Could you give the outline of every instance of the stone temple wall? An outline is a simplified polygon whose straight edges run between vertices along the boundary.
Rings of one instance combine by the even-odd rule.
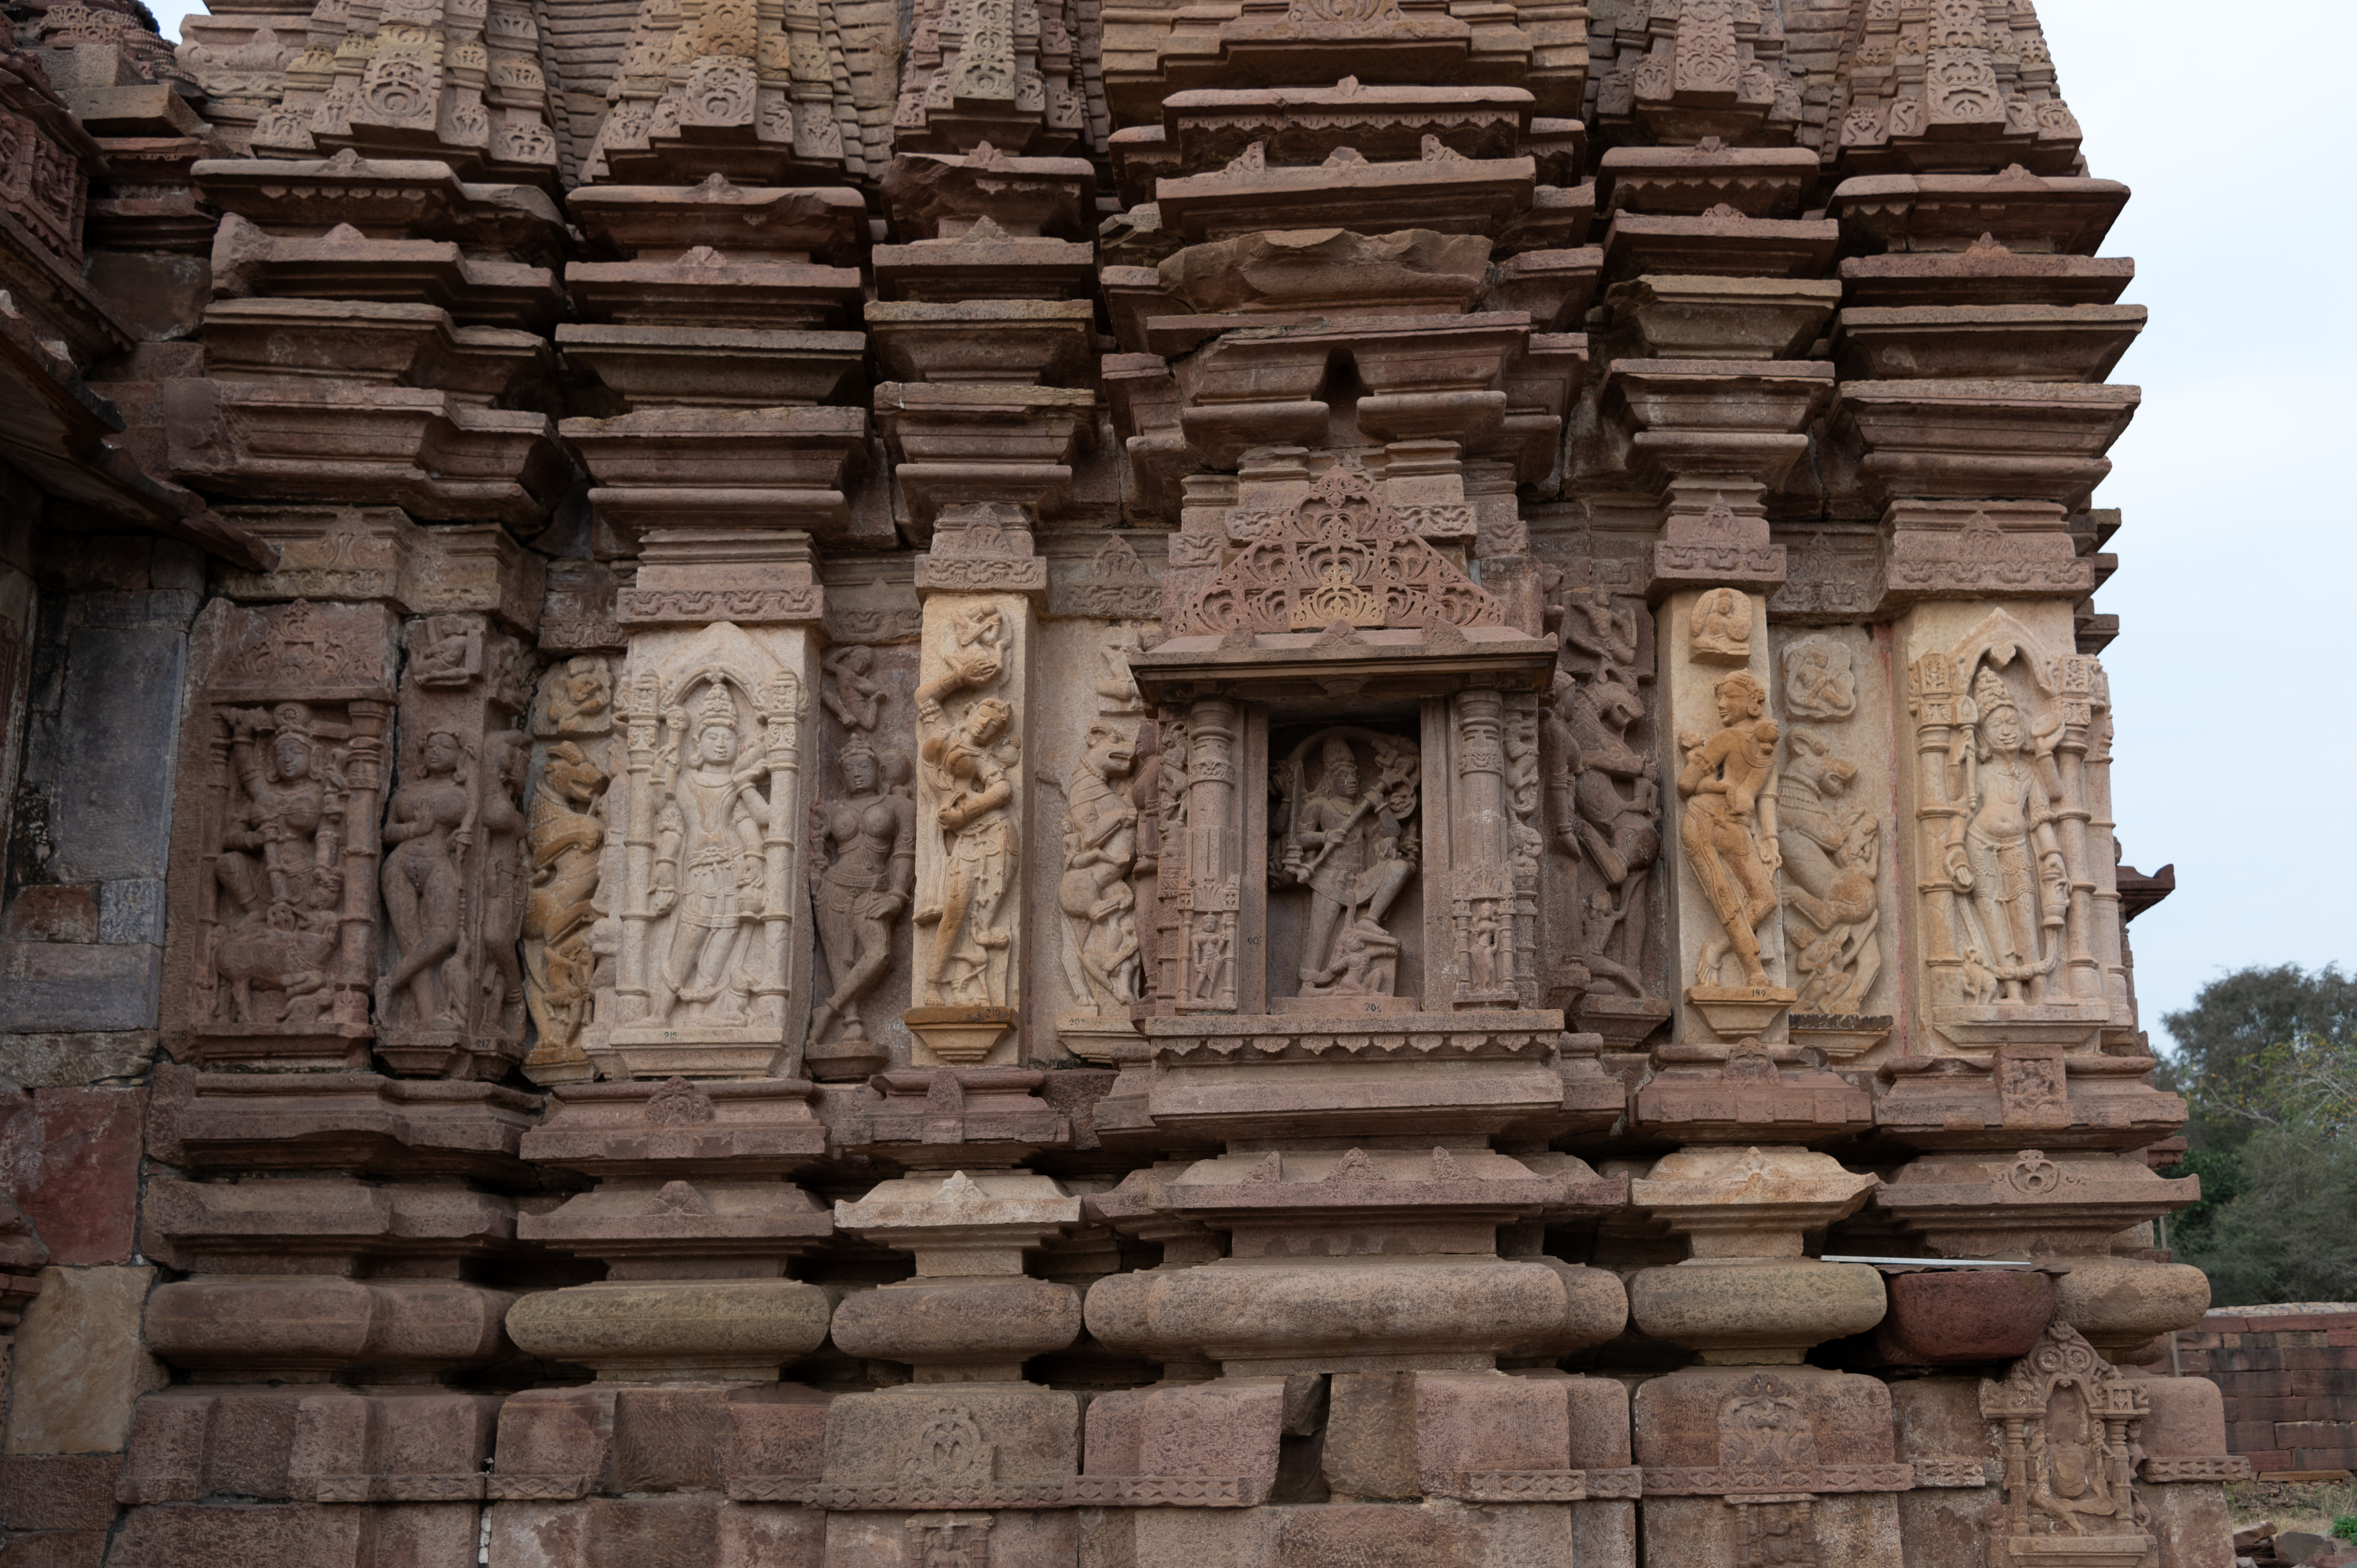
[[[2128,191],[2089,172],[2030,0],[224,0],[169,47],[122,0],[16,0],[0,38],[0,806],[8,854],[0,954],[0,1310],[8,1343],[0,1560],[71,1568],[2226,1568],[2228,1448],[2215,1385],[2139,1371],[2208,1298],[2151,1231],[2197,1190],[2154,1166],[2185,1108],[2151,1086],[2125,924],[2166,888],[2119,862],[2099,586],[2119,518],[2089,503],[2139,394],[2104,379],[2143,326],[2128,261],[2096,254]]]

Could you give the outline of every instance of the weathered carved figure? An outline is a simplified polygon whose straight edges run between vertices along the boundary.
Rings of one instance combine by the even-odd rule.
[[[550,747],[529,811],[529,841],[533,883],[522,928],[531,1009],[545,1049],[552,1042],[573,1046],[590,1015],[595,962],[589,935],[600,914],[596,906],[606,830],[602,807],[608,777],[576,743],[566,741]]]
[[[845,793],[823,810],[823,853],[828,857],[813,882],[819,954],[831,987],[813,1013],[809,1038],[817,1043],[840,1019],[844,1039],[865,1039],[865,1028],[855,1009],[857,1000],[875,985],[890,964],[893,926],[909,903],[915,876],[915,808],[906,794],[883,788],[879,760],[864,736],[856,733],[845,745],[838,764]],[[871,723],[882,693],[865,710]]]
[[[416,756],[419,777],[401,785],[393,794],[383,833],[382,897],[399,956],[380,983],[379,1004],[385,1016],[425,1026],[462,1025],[463,964],[442,968],[459,952],[467,863],[478,827],[478,804],[460,737],[450,730],[437,729],[425,736]]]
[[[1009,731],[1015,710],[1000,698],[982,697],[954,725],[920,687],[918,696],[920,727],[920,756],[943,801],[936,816],[946,840],[938,908],[920,913],[920,921],[931,914],[935,928],[924,979],[936,1002],[1005,1005],[1008,995],[1004,951],[1009,937],[1000,919],[1014,876],[1015,827],[1009,810],[1014,788],[994,747]]]
[[[609,726],[613,681],[605,659],[593,656],[577,656],[568,660],[563,671],[545,682],[539,713],[535,715],[534,733],[544,736],[602,733]]]
[[[1880,829],[1875,815],[1849,800],[1848,790],[1859,769],[1832,754],[1826,739],[1810,730],[1794,730],[1786,738],[1786,761],[1777,776],[1777,840],[1782,857],[1782,900],[1804,920],[1808,930],[1794,937],[1793,960],[1800,1013],[1846,1015],[1860,1013],[1881,968],[1877,885]]]
[[[1690,614],[1690,650],[1694,659],[1711,662],[1741,664],[1749,659],[1754,615],[1749,596],[1736,590],[1723,587],[1704,592],[1696,600]]]
[[[224,714],[231,733],[231,763],[239,786],[214,864],[224,925],[255,919],[285,930],[312,902],[314,884],[322,874],[334,874],[343,832],[340,779],[312,739],[310,714],[298,703],[283,703],[269,711],[231,709]],[[237,1017],[247,1020],[247,988],[257,974],[238,981]],[[266,752],[256,745],[257,731],[271,735]]]
[[[1762,964],[1760,927],[1779,907],[1772,875],[1781,865],[1775,812],[1774,753],[1779,726],[1764,716],[1767,691],[1748,672],[1737,671],[1719,682],[1714,691],[1721,728],[1706,738],[1694,731],[1682,732],[1678,738],[1685,758],[1676,787],[1688,802],[1680,822],[1680,842],[1725,931],[1725,940],[1707,943],[1697,960],[1696,984],[1717,984],[1719,966],[1731,946],[1749,986],[1763,987],[1771,983]]]
[[[1650,918],[1647,893],[1660,849],[1660,791],[1651,760],[1629,743],[1628,735],[1644,717],[1643,700],[1635,687],[1610,669],[1587,682],[1558,673],[1555,704],[1544,716],[1552,753],[1562,759],[1550,779],[1552,834],[1557,849],[1581,861],[1584,888],[1579,949],[1595,982],[1632,996],[1645,995],[1641,955]]]
[[[770,802],[759,785],[769,768],[760,761],[740,770],[737,765],[741,745],[736,700],[724,683],[715,681],[695,710],[684,763],[667,780],[666,799],[657,819],[652,909],[657,918],[677,911],[659,962],[658,1014],[727,1025],[741,1024],[755,983],[739,970],[739,956],[761,911],[764,861],[762,832]],[[673,747],[688,730],[689,714],[675,707],[665,715]]]
[[[1972,689],[1978,722],[1956,746],[1952,762],[1963,811],[1946,845],[1943,870],[1958,892],[1967,930],[1996,978],[1998,1001],[2037,1001],[2061,961],[2071,876],[2055,822],[2063,788],[2052,757],[2061,726],[2053,723],[2031,736],[2001,674],[1984,668]]]
[[[1310,912],[1299,972],[1301,994],[1391,994],[1399,943],[1382,928],[1383,918],[1416,869],[1416,843],[1411,820],[1415,808],[1418,749],[1407,742],[1365,731],[1328,731],[1303,743],[1292,757],[1284,781],[1289,806],[1282,839],[1281,876],[1310,889]],[[1369,750],[1375,772],[1363,787],[1355,739]],[[1313,782],[1307,775],[1307,756],[1314,750],[1319,768]]]
[[[1059,905],[1066,918],[1065,970],[1073,995],[1092,1014],[1126,1020],[1128,1004],[1138,993],[1139,951],[1135,895],[1127,880],[1137,854],[1139,811],[1127,798],[1127,780],[1136,760],[1135,746],[1112,723],[1097,723],[1089,728],[1084,752],[1070,777],[1063,845],[1066,865],[1059,884]]]
[[[520,733],[499,730],[487,742],[486,781],[478,822],[483,839],[481,919],[479,939],[482,965],[478,972],[476,1006],[483,1033],[519,1036],[525,1008],[525,993],[517,950],[527,907],[527,874],[523,844],[529,822],[521,806],[528,775],[529,753]]]

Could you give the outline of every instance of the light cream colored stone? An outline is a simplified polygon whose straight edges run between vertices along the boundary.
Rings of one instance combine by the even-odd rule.
[[[43,1268],[40,1293],[28,1305],[16,1334],[11,1403],[5,1452],[27,1455],[119,1452],[127,1441],[134,1404],[142,1394],[168,1383],[167,1370],[145,1351],[141,1333],[143,1307],[157,1271],[151,1267],[64,1268]]]

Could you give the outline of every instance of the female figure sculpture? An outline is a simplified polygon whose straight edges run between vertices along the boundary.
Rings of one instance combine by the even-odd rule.
[[[457,952],[461,938],[464,859],[474,839],[479,813],[457,735],[439,728],[425,736],[417,758],[422,778],[403,784],[393,796],[383,835],[382,897],[400,955],[380,985],[380,1005],[389,1016],[397,1012],[396,1000],[407,990],[411,1024],[423,1026],[463,1025],[436,968]]]

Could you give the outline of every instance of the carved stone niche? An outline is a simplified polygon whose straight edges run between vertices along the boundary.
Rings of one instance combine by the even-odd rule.
[[[807,893],[802,854],[810,633],[801,626],[745,628],[721,621],[693,631],[637,632],[615,703],[620,735],[606,811],[610,830],[602,876],[618,925],[612,980],[597,983],[597,1037],[582,1043],[605,1077],[774,1077],[790,1075],[808,1006]]]
[[[185,726],[174,834],[164,1023],[167,1047],[184,1062],[274,1069],[365,1069],[371,1037],[371,994],[376,976],[380,805],[384,781],[383,745],[394,703],[395,621],[380,605],[244,608],[218,600],[199,618],[192,636],[190,716]]]
[[[1338,465],[1294,508],[1261,518],[1250,542],[1179,609],[1165,642],[1129,660],[1145,696],[1187,712],[1184,845],[1165,844],[1161,895],[1185,910],[1178,983],[1157,1011],[1345,1016],[1537,1005],[1538,702],[1554,676],[1554,639],[1533,639],[1505,625],[1502,607],[1400,518],[1363,474]]]
[[[1413,529],[1355,468],[1335,466],[1291,509],[1256,515],[1250,542],[1176,609],[1165,642],[1129,659],[1143,694],[1165,714],[1160,777],[1184,793],[1160,824],[1156,1021],[1146,1031],[1163,1051],[1185,1050],[1186,1020],[1275,1036],[1347,1027],[1426,1028],[1560,1030],[1561,1013],[1544,1010],[1537,938],[1541,860],[1538,706],[1555,674],[1555,642],[1506,626],[1502,607]],[[1185,726],[1183,748],[1170,742],[1174,709]]]
[[[382,832],[382,969],[376,981],[378,1053],[397,1074],[497,1079],[523,1053],[527,1001],[517,950],[527,911],[525,788],[530,759],[529,739],[517,726],[531,699],[518,643],[475,613],[414,618],[406,628],[407,655],[399,704],[400,753]]]
[[[1980,1413],[2002,1427],[2004,1533],[1988,1544],[1992,1564],[2068,1563],[2076,1568],[2131,1568],[2155,1549],[2146,1504],[2134,1487],[2140,1431],[2151,1403],[2144,1386],[2107,1363],[2071,1326],[2057,1322],[2002,1380],[1980,1384]]]
[[[2093,657],[2077,654],[2066,604],[1993,610],[1978,606],[1922,606],[1905,618],[1897,639],[1906,663],[1914,755],[1901,783],[1901,807],[1914,821],[1900,882],[1920,901],[1910,926],[1921,961],[1913,967],[1914,1001],[1936,1035],[1954,1049],[1986,1050],[2001,1045],[2058,1045],[2075,1051],[2134,1041],[2135,1019],[2121,938],[2109,800],[2109,702],[2106,677]]]

